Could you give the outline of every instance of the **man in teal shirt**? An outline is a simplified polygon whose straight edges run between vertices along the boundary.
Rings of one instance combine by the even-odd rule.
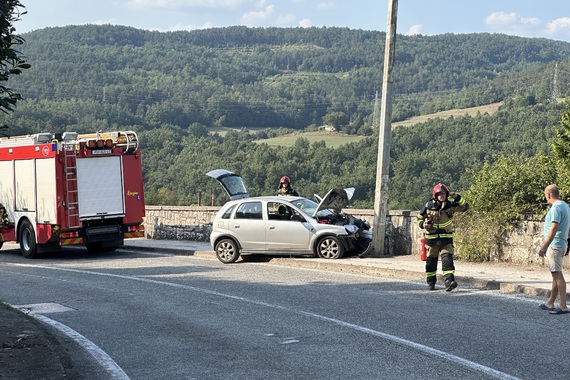
[[[560,199],[559,191],[556,185],[550,185],[545,188],[544,192],[546,200],[552,205],[546,216],[544,224],[544,241],[539,252],[539,257],[546,257],[548,262],[548,268],[552,276],[552,288],[550,296],[546,302],[540,305],[541,309],[550,311],[550,314],[570,314],[567,304],[566,288],[566,284],[563,272],[563,258],[566,253],[568,237],[570,225],[570,208],[564,201]],[[554,303],[557,297],[559,297],[559,307],[555,307]]]

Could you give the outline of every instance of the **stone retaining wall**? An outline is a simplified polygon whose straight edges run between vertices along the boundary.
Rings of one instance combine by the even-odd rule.
[[[145,231],[147,238],[158,239],[203,241],[209,241],[212,220],[220,207],[202,206],[146,206]],[[520,264],[530,264],[543,263],[537,254],[542,241],[542,233],[543,223],[539,221],[526,221],[520,223],[509,237],[504,251],[491,258],[492,261]],[[417,211],[390,211],[386,223],[386,247],[385,252],[389,255],[402,255],[419,254],[419,240],[421,236],[421,232],[416,222]],[[366,220],[373,226],[374,211],[370,209],[346,209],[345,212],[359,218]]]
[[[144,223],[146,237],[151,239],[174,240],[209,241],[212,221],[220,207],[198,206],[146,206],[146,215],[143,221]]]

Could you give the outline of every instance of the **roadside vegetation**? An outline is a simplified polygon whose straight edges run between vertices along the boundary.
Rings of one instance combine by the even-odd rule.
[[[0,111],[7,114],[15,110],[16,104],[23,99],[20,93],[7,85],[9,79],[21,74],[25,70],[31,67],[19,49],[24,44],[25,40],[20,36],[15,33],[15,23],[20,20],[20,17],[26,13],[22,4],[17,0],[6,0],[0,3]],[[2,130],[8,127],[3,125]]]
[[[509,233],[519,220],[542,220],[550,206],[544,197],[544,188],[550,184],[556,184],[559,188],[562,199],[570,203],[570,102],[567,102],[560,116],[560,120],[556,130],[556,137],[552,144],[552,150],[546,155],[539,153],[530,157],[522,157],[516,154],[497,157],[494,162],[487,161],[479,171],[470,171],[473,179],[469,188],[464,194],[472,209],[469,213],[457,216],[458,224],[457,238],[458,248],[458,257],[470,261],[488,261],[499,256],[507,243]]]

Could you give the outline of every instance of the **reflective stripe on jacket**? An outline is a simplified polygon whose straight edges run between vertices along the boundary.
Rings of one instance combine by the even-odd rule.
[[[426,203],[424,207],[420,211],[417,217],[419,227],[426,230],[425,239],[426,237],[426,244],[434,244],[438,242],[442,244],[451,244],[453,237],[453,223],[452,221],[454,212],[461,212],[466,211],[469,207],[468,203],[458,193],[456,199],[448,197],[447,200],[441,203],[437,200],[433,199]],[[424,228],[424,222],[429,219],[433,222],[429,228]]]

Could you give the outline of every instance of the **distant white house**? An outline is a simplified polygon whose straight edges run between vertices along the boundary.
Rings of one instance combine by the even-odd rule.
[[[329,125],[324,125],[319,127],[318,126],[318,130],[323,130],[329,132],[335,132],[337,131],[336,127]]]

